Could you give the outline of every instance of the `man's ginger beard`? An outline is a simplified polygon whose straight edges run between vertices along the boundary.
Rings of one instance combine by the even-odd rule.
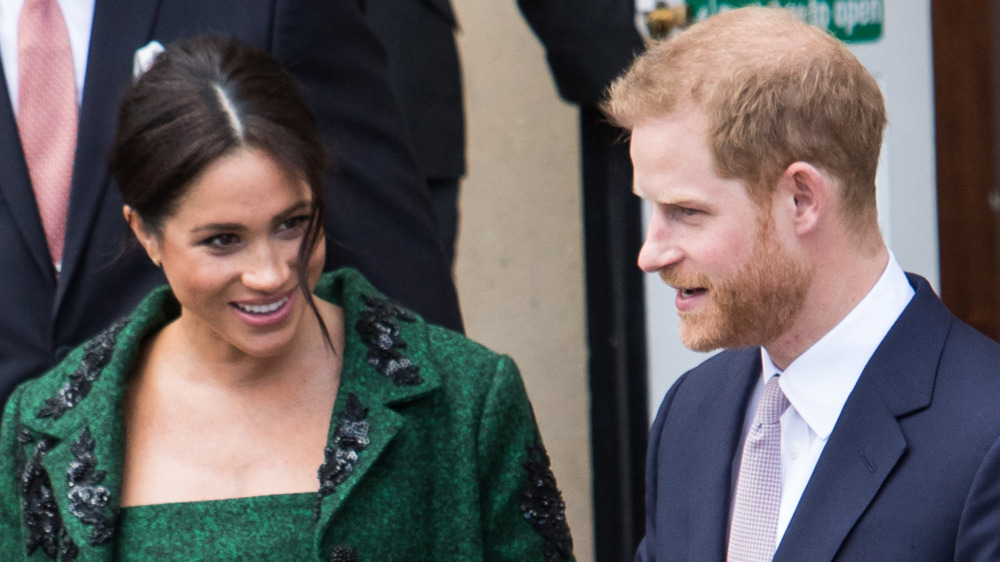
[[[664,282],[674,287],[707,289],[706,298],[696,311],[679,312],[681,339],[685,346],[696,351],[709,351],[720,348],[737,348],[755,345],[766,345],[788,331],[802,309],[811,279],[811,273],[803,263],[782,246],[773,234],[773,223],[768,215],[759,215],[752,254],[745,264],[732,276],[724,279],[712,279],[698,272],[682,272],[673,266],[661,270],[660,275]]]

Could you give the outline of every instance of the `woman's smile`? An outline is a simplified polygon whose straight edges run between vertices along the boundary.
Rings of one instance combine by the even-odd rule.
[[[253,302],[232,302],[231,305],[244,322],[256,327],[265,327],[272,326],[282,323],[289,315],[294,306],[298,290],[294,289],[279,297],[268,300],[257,299]]]

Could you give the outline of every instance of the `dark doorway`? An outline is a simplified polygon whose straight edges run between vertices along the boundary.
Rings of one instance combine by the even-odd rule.
[[[998,156],[997,135],[1000,106],[997,98],[1000,62],[1000,12],[997,3],[978,0],[932,0],[932,24],[937,170],[938,213],[942,299],[957,316],[994,339],[1000,338],[1000,291],[997,218],[1000,207],[997,167]]]
[[[590,388],[595,546],[595,561],[614,562],[632,559],[644,530],[644,482],[646,441],[648,433],[644,285],[643,275],[635,263],[642,240],[641,202],[632,192],[632,171],[627,142],[621,142],[622,131],[608,125],[598,109],[585,107],[581,111],[584,235]]]

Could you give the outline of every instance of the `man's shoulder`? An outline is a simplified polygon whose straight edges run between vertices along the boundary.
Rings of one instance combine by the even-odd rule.
[[[675,384],[677,386],[683,382],[691,387],[706,387],[710,389],[721,381],[730,381],[735,377],[742,379],[751,373],[760,373],[761,352],[759,347],[747,347],[736,349],[726,349],[710,357],[681,376]]]
[[[901,332],[909,334],[908,339],[921,343],[921,338],[929,338],[922,341],[923,345],[933,344],[934,334],[940,334],[943,353],[968,362],[980,362],[986,364],[1000,365],[1000,344],[985,335],[951,313],[933,290],[928,282],[919,276],[907,274],[916,292],[910,304],[900,317],[890,333]]]
[[[707,359],[697,366],[681,375],[672,385],[660,405],[657,420],[665,418],[669,412],[671,418],[699,418],[707,401],[717,405],[723,402],[735,408],[744,400],[747,391],[760,373],[761,367],[761,355],[759,346],[737,349],[725,350]]]

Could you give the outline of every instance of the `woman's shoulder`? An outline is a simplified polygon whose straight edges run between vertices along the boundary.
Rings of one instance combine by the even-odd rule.
[[[176,301],[166,286],[153,290],[129,315],[123,317],[72,350],[54,367],[38,376],[20,383],[4,408],[15,407],[25,415],[57,419],[78,406],[88,405],[95,386],[116,385],[127,375],[140,350],[142,340],[162,326],[177,314]]]
[[[343,307],[348,346],[346,361],[350,364],[364,364],[360,371],[368,371],[372,368],[396,386],[405,387],[421,382],[448,387],[461,387],[474,392],[474,387],[488,387],[497,375],[515,375],[517,371],[511,358],[497,353],[457,332],[427,322],[418,314],[377,290],[358,272],[348,269],[341,269],[323,276],[316,290],[318,296]]]
[[[94,384],[102,375],[115,353],[119,337],[127,324],[126,319],[121,319],[83,344],[76,347],[53,368],[39,376],[21,383],[9,401],[16,402],[22,411],[34,412],[40,418],[53,417],[58,418],[87,398]]]

